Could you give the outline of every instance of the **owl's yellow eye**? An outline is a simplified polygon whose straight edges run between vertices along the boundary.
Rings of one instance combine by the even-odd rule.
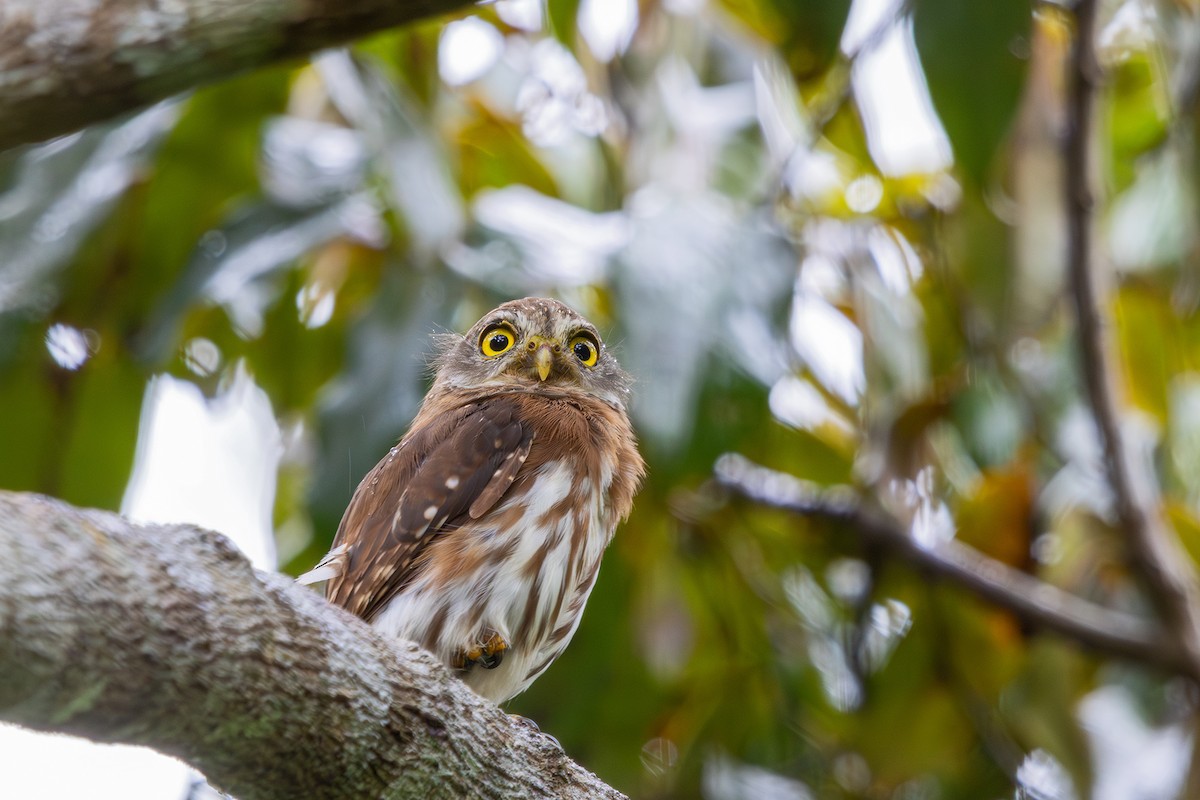
[[[488,328],[482,335],[480,341],[480,350],[485,357],[496,357],[511,349],[516,341],[516,336],[514,331],[506,325],[498,325]]]
[[[598,345],[593,338],[587,335],[577,335],[571,342],[571,350],[574,354],[585,366],[592,367],[597,363],[599,350]]]

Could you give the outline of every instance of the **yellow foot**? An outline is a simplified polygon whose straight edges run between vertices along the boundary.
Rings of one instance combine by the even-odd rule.
[[[453,661],[453,666],[462,669],[469,669],[477,663],[486,669],[494,669],[502,663],[504,653],[509,647],[509,643],[496,631],[486,628],[481,635],[481,643],[459,654]]]

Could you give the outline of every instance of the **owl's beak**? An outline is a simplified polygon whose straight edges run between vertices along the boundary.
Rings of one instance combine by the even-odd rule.
[[[547,338],[536,334],[529,337],[526,341],[526,346],[531,355],[532,365],[538,376],[540,381],[545,382],[553,371],[555,356],[555,350],[561,346],[554,337]],[[527,360],[524,364],[530,364]]]
[[[561,342],[555,337],[545,337],[536,334],[528,337],[525,345],[529,354],[529,360],[523,361],[526,369],[532,361],[532,366],[540,381],[545,382],[550,376],[554,369],[557,358],[562,346]]]
[[[553,366],[553,352],[551,344],[544,342],[538,345],[534,357],[534,365],[540,380],[544,382],[549,376]]]

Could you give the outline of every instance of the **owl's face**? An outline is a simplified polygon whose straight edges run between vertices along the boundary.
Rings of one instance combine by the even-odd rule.
[[[580,390],[601,399],[615,407],[624,407],[630,380],[607,350],[594,326],[562,302],[544,298],[526,298],[505,303],[484,316],[464,336],[450,335],[443,338],[443,351],[437,360],[437,383],[448,389],[515,388],[530,390]]]

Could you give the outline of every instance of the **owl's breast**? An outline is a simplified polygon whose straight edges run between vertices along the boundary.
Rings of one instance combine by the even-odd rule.
[[[506,666],[510,670],[506,676],[476,670],[466,680],[484,695],[489,694],[489,684],[517,680],[521,690],[542,673],[565,648],[577,628],[616,523],[601,479],[587,474],[579,462],[569,457],[544,463],[524,496],[514,496],[497,514],[521,512],[519,522],[495,533],[497,550],[512,552],[497,575],[497,586],[508,591],[493,591],[491,601],[492,619],[507,631],[512,650]]]
[[[549,465],[563,465],[580,491],[580,498],[587,496],[614,515],[613,524],[628,515],[633,499],[646,468],[636,446],[636,440],[625,412],[591,396],[576,394],[560,397],[529,394],[515,396],[516,415],[533,435],[531,451],[512,493],[528,488]]]
[[[510,395],[515,417],[532,435],[529,450],[514,479],[495,505],[477,518],[464,519],[456,528],[437,534],[424,550],[412,578],[373,623],[387,633],[417,641],[449,663],[497,635],[508,645],[498,666],[488,669],[476,662],[461,675],[479,694],[500,701],[524,690],[566,647],[577,628],[616,525],[627,512],[643,468],[625,415],[598,401]]]
[[[490,670],[476,664],[461,676],[481,695],[500,701],[523,690],[561,653],[576,630],[617,520],[608,512],[598,481],[580,477],[578,461],[568,458],[542,463],[529,482],[517,486],[493,511],[440,538],[429,547],[425,566],[408,586],[393,599],[373,623],[388,634],[415,640],[447,661],[485,640],[491,631],[499,634],[509,645],[499,666]]]

